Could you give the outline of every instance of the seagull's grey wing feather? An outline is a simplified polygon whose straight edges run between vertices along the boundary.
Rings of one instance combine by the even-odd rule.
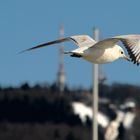
[[[39,48],[45,47],[50,45],[59,43],[69,41],[73,40],[71,41],[74,41],[77,45],[77,42],[73,39],[69,37],[65,38],[59,39],[58,40],[52,41],[38,45],[34,47],[32,47],[21,52],[21,53],[24,52],[32,50]]]
[[[100,47],[105,48],[112,47],[120,40],[117,38],[109,38],[102,40],[97,42],[97,43],[92,46],[93,47]]]
[[[135,62],[138,66],[140,63],[140,35],[124,35],[120,36],[117,36],[112,38],[116,38],[120,40],[121,42],[122,40],[122,42],[126,48],[130,56],[132,63],[133,61],[135,65]]]
[[[78,46],[81,47],[89,47],[93,46],[96,42],[94,39],[87,35],[75,35],[77,36],[72,36],[70,37],[76,41]]]
[[[78,47],[82,47],[87,46],[88,47],[89,45],[89,47],[93,45],[94,43],[95,45],[95,40],[94,40],[90,37],[87,35],[77,35],[73,36],[65,38],[60,39],[53,41],[52,41],[38,45],[34,47],[27,49],[21,52],[21,53],[27,51],[29,51],[35,49],[44,47],[55,44],[63,42],[70,41],[74,42]]]

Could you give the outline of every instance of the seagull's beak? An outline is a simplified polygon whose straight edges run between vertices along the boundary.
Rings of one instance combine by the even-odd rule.
[[[125,55],[123,57],[125,60],[130,61],[130,58]]]

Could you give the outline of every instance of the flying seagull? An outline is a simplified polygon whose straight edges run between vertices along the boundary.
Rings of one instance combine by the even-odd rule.
[[[120,58],[127,59],[125,60],[131,61],[135,64],[139,65],[140,63],[140,35],[122,35],[109,38],[102,40],[97,42],[89,36],[87,35],[74,35],[76,36],[72,36],[56,40],[41,44],[31,48],[27,49],[21,52],[23,52],[28,51],[39,48],[45,47],[50,45],[68,41],[74,42],[73,43],[78,46],[78,48],[68,52],[63,52],[66,54],[70,54],[70,56],[75,57],[81,57],[86,60],[95,64],[103,64],[112,62]],[[121,41],[127,50],[130,57],[131,58],[127,57],[127,56],[124,51],[123,48],[116,44],[120,41]]]

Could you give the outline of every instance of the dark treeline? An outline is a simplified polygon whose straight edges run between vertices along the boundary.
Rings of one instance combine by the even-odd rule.
[[[28,83],[24,83],[19,87],[5,87],[7,88],[0,87],[0,140],[12,140],[10,139],[18,140],[19,138],[22,140],[26,139],[43,140],[47,139],[56,140],[80,140],[91,139],[91,121],[87,117],[87,123],[83,125],[78,115],[74,115],[71,104],[72,101],[82,101],[86,103],[91,103],[91,89],[87,90],[79,88],[71,89],[66,86],[63,94],[59,92],[59,89],[56,84],[41,86],[43,85],[36,85],[31,87]],[[100,91],[99,95],[103,98],[107,98],[111,102],[119,105],[120,104],[126,101],[126,99],[131,99],[135,100],[139,109],[140,105],[140,87],[131,85],[121,84],[116,84],[110,85],[100,84]],[[135,126],[133,130],[134,131],[139,139],[139,133],[136,131],[140,123],[137,118],[135,122]],[[107,111],[109,110],[104,106],[100,106],[102,110]],[[100,139],[103,139],[101,134],[99,134]],[[138,108],[138,112],[140,112]]]
[[[60,93],[56,83],[54,83],[50,85],[49,84],[43,85],[44,86],[38,84],[34,86],[30,86],[28,83],[24,83],[19,87],[1,87],[0,85],[0,99],[1,99],[6,96],[7,96],[8,99],[18,98],[19,99],[25,98],[27,97],[29,101],[34,99],[37,98],[42,98],[40,97],[47,98],[49,95],[49,100],[53,100],[57,97],[61,97],[66,99],[67,101],[68,99],[72,101],[76,100],[80,100],[81,102],[82,98],[84,100],[87,96],[87,95],[92,93],[91,89],[85,89],[81,87],[74,88],[72,89],[67,86],[65,86],[64,93],[62,94]],[[102,98],[107,98],[116,103],[119,102],[119,103],[124,101],[127,98],[132,98],[136,100],[139,105],[140,93],[140,86],[125,84],[124,84],[115,83],[111,85],[101,84],[99,86],[99,96]],[[62,95],[64,96],[59,96]]]

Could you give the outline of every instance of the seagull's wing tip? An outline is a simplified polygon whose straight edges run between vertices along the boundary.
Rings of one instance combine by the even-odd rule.
[[[24,53],[26,51],[21,51],[16,54],[18,55]]]
[[[32,50],[32,48],[28,48],[30,49],[23,50],[17,53],[17,54],[21,54],[26,52]]]

